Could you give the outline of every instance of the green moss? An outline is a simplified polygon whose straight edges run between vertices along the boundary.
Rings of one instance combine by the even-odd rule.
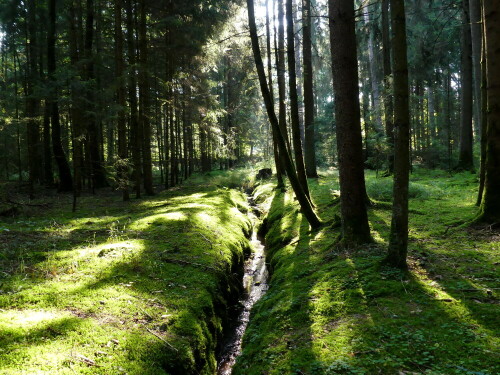
[[[63,196],[48,209],[1,222],[0,261],[0,374],[36,373],[41,374],[213,374],[216,365],[215,352],[221,341],[229,304],[236,300],[241,288],[237,275],[242,273],[244,256],[249,250],[248,236],[251,228],[245,195],[205,181],[201,187],[195,181],[181,189],[164,192],[153,198],[129,203],[120,202],[117,196],[85,197],[80,199],[78,213],[71,213],[71,197]]]
[[[285,194],[268,190],[260,194],[259,199],[268,203],[269,211],[261,232],[267,232],[268,258],[272,272],[269,292],[255,305],[244,341],[244,350],[234,369],[235,375],[270,374],[398,374],[403,373],[426,374],[496,374],[500,372],[500,364],[497,357],[499,341],[497,273],[499,250],[498,233],[483,231],[466,231],[458,226],[474,216],[478,209],[474,205],[477,185],[473,175],[466,173],[450,176],[446,172],[416,170],[412,177],[412,191],[410,205],[410,237],[409,254],[410,270],[408,274],[380,265],[385,255],[391,219],[390,204],[377,202],[368,214],[375,242],[362,248],[347,250],[336,247],[334,242],[340,231],[328,225],[316,233],[309,232],[308,227],[289,191]],[[330,173],[310,182],[313,199],[323,221],[333,221],[339,206],[333,203],[338,191],[337,175]],[[378,179],[371,173],[367,173],[367,184],[371,193],[379,200],[387,200],[386,188],[391,184],[390,179]]]

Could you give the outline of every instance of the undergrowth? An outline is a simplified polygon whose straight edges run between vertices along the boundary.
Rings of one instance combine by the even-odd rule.
[[[203,184],[192,183],[147,199],[123,203],[117,194],[106,193],[80,198],[76,214],[71,213],[71,197],[62,195],[48,199],[31,201],[31,208],[17,217],[1,220],[0,228],[0,374],[184,374],[213,374],[216,366],[215,352],[221,341],[223,327],[228,320],[229,306],[240,295],[244,253],[249,251],[248,237],[252,226],[245,213],[248,209],[245,195],[207,181]]]
[[[268,262],[272,271],[269,292],[255,305],[243,345],[243,352],[234,369],[234,375],[288,374],[313,375],[344,374],[431,374],[494,375],[500,373],[499,352],[499,323],[498,274],[500,235],[489,228],[465,229],[459,225],[473,218],[478,208],[474,206],[477,187],[476,176],[466,173],[450,176],[446,172],[416,170],[411,176],[409,274],[380,266],[385,254],[390,226],[392,185],[391,178],[376,178],[374,174],[367,173],[368,192],[374,203],[369,212],[370,225],[376,242],[365,247],[351,250],[337,249],[334,243],[340,229],[327,226],[320,231],[311,233],[290,191],[283,193],[272,190],[272,186],[266,185],[257,188],[256,195],[269,212],[261,231],[267,232]],[[332,222],[340,208],[334,199],[338,194],[338,179],[335,173],[325,173],[317,180],[309,180],[313,199],[323,221]]]

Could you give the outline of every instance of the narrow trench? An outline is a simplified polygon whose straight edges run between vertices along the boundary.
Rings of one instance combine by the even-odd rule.
[[[248,325],[251,310],[255,303],[261,298],[268,288],[268,271],[266,266],[265,249],[264,240],[257,235],[257,229],[255,226],[259,213],[253,200],[249,198],[251,209],[248,214],[254,227],[251,239],[251,244],[253,252],[249,259],[245,262],[245,266],[243,280],[244,291],[239,302],[239,308],[236,314],[235,320],[230,332],[226,336],[226,340],[219,355],[219,361],[217,369],[217,375],[230,375],[237,358],[241,352],[242,339]]]

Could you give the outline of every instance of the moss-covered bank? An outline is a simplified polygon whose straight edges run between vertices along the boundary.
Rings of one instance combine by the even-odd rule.
[[[291,374],[306,375],[351,374],[444,374],[492,375],[500,373],[499,352],[499,336],[498,269],[500,249],[500,233],[490,228],[468,230],[457,226],[473,217],[477,209],[474,205],[476,186],[475,176],[465,173],[450,177],[444,172],[417,171],[412,175],[410,233],[410,273],[406,274],[380,265],[385,253],[390,222],[391,181],[387,178],[375,178],[374,174],[368,174],[367,187],[371,197],[377,199],[369,214],[372,231],[376,243],[366,247],[348,250],[335,248],[335,241],[340,231],[333,224],[338,211],[335,199],[339,191],[336,173],[325,174],[317,180],[310,180],[313,198],[322,219],[330,224],[320,231],[311,233],[291,193],[274,192],[271,185],[263,185],[256,190],[256,199],[268,207],[268,215],[261,230],[266,233],[268,257],[272,272],[269,290],[255,306],[243,344],[243,352],[234,369],[233,375]]]
[[[0,374],[183,374],[214,374],[216,366],[215,352],[221,341],[223,326],[228,320],[229,307],[240,293],[244,256],[249,250],[248,237],[251,231],[251,224],[246,214],[246,197],[238,192],[205,183],[163,193],[150,199],[124,203],[114,194],[81,198],[77,214],[71,214],[71,197],[67,196],[31,202],[45,204],[39,208],[31,208],[27,214],[0,221]]]

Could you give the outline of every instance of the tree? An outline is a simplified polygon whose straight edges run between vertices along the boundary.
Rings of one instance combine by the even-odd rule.
[[[332,60],[333,86],[335,98],[335,116],[337,131],[337,141],[340,189],[341,194],[340,198],[342,226],[342,241],[348,246],[370,242],[371,238],[365,201],[366,193],[364,174],[360,114],[357,61],[354,8],[354,0],[329,0],[329,9],[330,41]]]
[[[301,185],[297,177],[296,171],[287,148],[285,137],[279,126],[279,123],[274,110],[273,102],[271,98],[266,78],[264,65],[262,61],[255,19],[254,0],[247,0],[248,15],[249,27],[253,53],[261,91],[265,104],[270,123],[276,129],[278,145],[281,158],[286,170],[291,185],[302,209],[302,212],[313,229],[321,227],[321,222],[315,213],[310,202]]]
[[[409,101],[408,66],[407,58],[406,21],[404,0],[391,0],[391,12],[393,64],[394,80],[393,84],[394,96],[394,120],[395,142],[394,174],[393,203],[390,237],[386,262],[392,266],[404,269],[408,268],[406,262],[408,239],[408,199],[409,177],[409,132],[410,124]]]
[[[49,10],[49,21],[47,39],[47,66],[50,86],[47,101],[50,108],[51,116],[52,141],[53,151],[59,174],[59,182],[58,191],[72,191],[73,187],[71,172],[61,141],[61,130],[59,113],[58,96],[56,85],[57,84],[55,76],[56,66],[56,52],[55,48],[56,42],[56,0],[49,0],[48,8]]]
[[[303,70],[304,102],[304,159],[307,177],[317,178],[316,154],[315,149],[315,134],[314,113],[315,109],[313,83],[312,46],[312,29],[311,6],[311,0],[302,0],[302,21],[303,25],[302,29],[303,39]]]
[[[473,77],[472,54],[471,29],[470,25],[469,4],[469,0],[462,0],[463,14],[463,21],[461,38],[462,40],[462,58],[461,63],[462,67],[461,82],[462,95],[461,96],[461,109],[460,126],[461,130],[460,137],[460,147],[458,169],[471,171],[474,169],[473,160],[473,132],[472,128],[473,92]]]
[[[489,223],[496,223],[500,222],[500,76],[498,72],[500,68],[500,30],[500,0],[483,1],[484,26],[486,55],[487,97],[487,123],[486,139],[487,137],[484,194],[478,220]]]
[[[296,72],[295,44],[295,40],[293,22],[293,0],[286,0],[287,39],[288,74],[289,82],[290,112],[292,135],[292,140],[295,159],[295,164],[299,180],[306,195],[310,198],[302,148],[300,125]]]
[[[126,103],[126,95],[124,83],[123,41],[122,22],[122,0],[115,0],[115,16],[114,20],[115,34],[115,73],[117,81],[117,87],[116,92],[118,103],[117,125],[118,129],[118,156],[119,158],[117,164],[118,179],[121,187],[124,201],[129,201],[128,180],[128,173],[127,160],[128,156],[127,143],[127,135],[125,111]]]

